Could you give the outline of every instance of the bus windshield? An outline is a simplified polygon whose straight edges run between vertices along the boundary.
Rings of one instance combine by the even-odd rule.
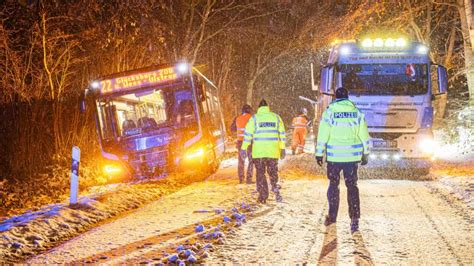
[[[428,91],[428,73],[426,64],[345,64],[339,66],[339,71],[342,75],[342,86],[348,89],[351,95],[415,95],[426,94]]]
[[[194,102],[194,97],[191,89],[184,87],[179,88],[169,89],[162,90],[160,89],[148,89],[144,91],[137,92],[124,95],[108,97],[98,100],[97,104],[101,133],[103,140],[118,140],[144,134],[144,133],[151,134],[165,127],[184,128],[190,133],[198,130],[197,117]]]

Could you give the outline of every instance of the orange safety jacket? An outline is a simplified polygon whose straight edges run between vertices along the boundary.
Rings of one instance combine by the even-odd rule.
[[[237,138],[239,141],[243,141],[244,137],[244,133],[247,123],[252,116],[251,114],[247,113],[243,113],[236,118],[237,137]]]
[[[293,117],[292,124],[293,129],[302,128],[306,129],[308,124],[308,121],[305,115],[300,115],[294,118]]]

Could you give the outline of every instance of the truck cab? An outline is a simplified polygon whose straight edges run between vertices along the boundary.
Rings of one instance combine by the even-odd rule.
[[[348,41],[334,44],[331,49],[327,63],[322,67],[318,95],[318,102],[315,116],[319,118],[334,98],[334,93],[337,88],[344,87],[349,90],[349,98],[365,115],[371,137],[370,141],[371,151],[370,160],[373,164],[380,161],[384,162],[401,163],[400,161],[420,161],[425,163],[421,167],[429,169],[429,162],[434,159],[433,154],[435,144],[432,131],[433,123],[442,118],[446,107],[447,77],[446,67],[432,63],[429,56],[429,48],[421,43],[400,38],[374,39],[367,38],[359,41]]]

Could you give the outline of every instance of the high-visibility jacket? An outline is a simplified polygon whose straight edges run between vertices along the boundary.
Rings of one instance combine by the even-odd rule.
[[[247,123],[252,116],[251,114],[247,113],[243,113],[236,118],[235,122],[236,124],[237,140],[242,141],[243,141],[244,137],[245,125],[246,127]]]
[[[320,122],[317,139],[316,148],[316,156],[323,156],[326,151],[327,162],[356,162],[360,161],[363,154],[369,155],[369,134],[364,114],[358,110],[354,104],[349,99],[340,99],[331,103],[326,111],[324,112]]]
[[[284,124],[280,116],[270,111],[269,106],[263,106],[258,109],[257,113],[250,118],[245,128],[243,146],[242,144],[241,150],[246,150],[253,140],[252,150],[252,158],[280,158],[281,149],[285,149],[286,137]]]
[[[307,128],[308,120],[306,116],[304,115],[300,115],[298,116],[293,118],[292,123],[292,127],[296,129],[297,128],[302,128],[306,129]]]

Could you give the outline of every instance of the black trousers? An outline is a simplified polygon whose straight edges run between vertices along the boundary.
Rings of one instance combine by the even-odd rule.
[[[330,182],[327,194],[329,205],[329,217],[335,221],[337,217],[339,205],[339,189],[340,173],[342,170],[347,190],[347,198],[349,209],[349,218],[360,218],[360,203],[358,185],[357,187],[358,174],[357,176],[358,164],[355,162],[327,162],[327,172],[328,178]]]
[[[267,200],[269,195],[269,191],[268,184],[265,173],[269,174],[271,187],[273,192],[277,194],[279,193],[277,184],[278,180],[278,159],[272,158],[254,158],[253,161],[256,168],[256,174],[257,190],[259,194],[259,200]]]
[[[236,147],[239,152],[238,157],[238,175],[240,182],[243,182],[244,178],[245,166],[245,158],[240,157],[240,153],[241,147],[243,142],[239,140],[236,144]],[[252,158],[252,145],[248,145],[250,146],[247,149],[248,166],[247,168],[246,175],[246,179],[247,183],[252,181],[253,169],[254,164]]]

